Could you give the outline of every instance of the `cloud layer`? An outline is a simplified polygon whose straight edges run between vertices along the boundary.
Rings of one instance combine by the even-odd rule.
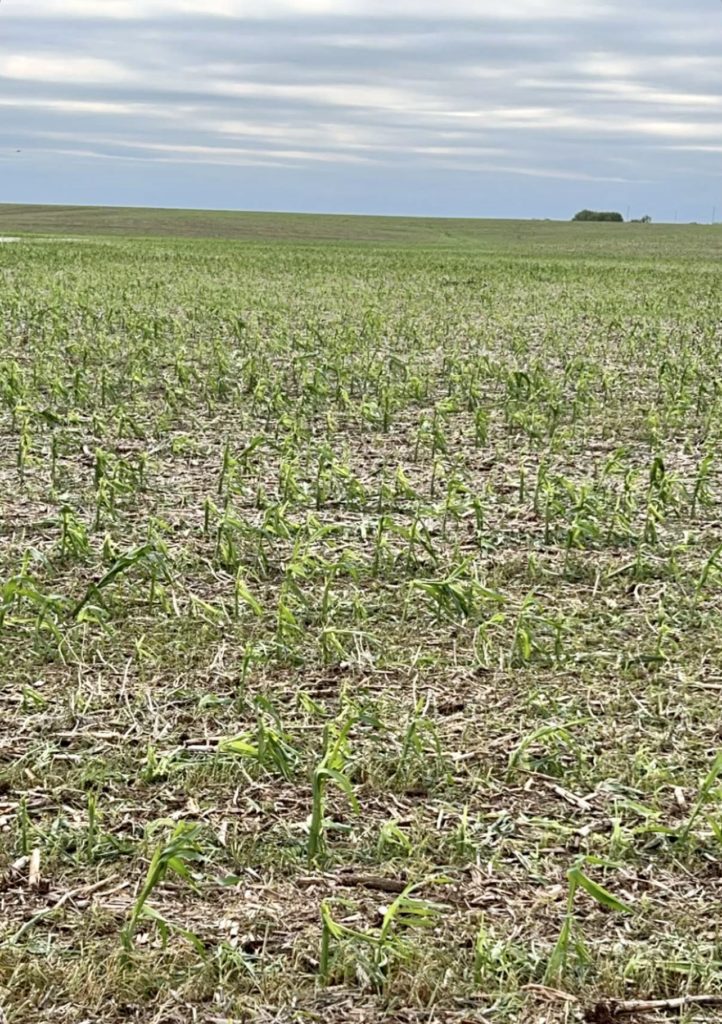
[[[61,18],[56,0],[9,0],[0,7],[0,167],[7,200],[136,203],[265,208],[344,209],[378,212],[567,216],[575,205],[614,205],[664,218],[708,219],[717,200],[722,142],[722,4],[693,0],[684,7],[671,0],[642,0],[633,7],[594,0],[509,0],[480,15],[480,0],[395,0],[204,0],[66,0]]]

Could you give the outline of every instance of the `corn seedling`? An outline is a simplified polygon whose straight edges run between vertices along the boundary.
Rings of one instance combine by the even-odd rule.
[[[324,730],[324,741],[322,757],[314,769],[312,776],[312,810],[309,825],[309,833],[307,853],[309,863],[321,862],[326,857],[326,844],[325,837],[327,825],[326,813],[326,798],[327,788],[330,783],[335,784],[346,797],[353,811],[358,813],[360,809],[350,780],[345,772],[349,755],[348,735],[354,723],[354,718],[349,718],[340,725],[325,725]]]
[[[144,881],[134,903],[127,922],[121,933],[122,944],[128,950],[132,948],[134,934],[138,924],[144,917],[158,921],[160,916],[145,904],[153,892],[164,880],[168,874],[175,874],[188,883],[191,887],[195,886],[190,870],[190,866],[204,860],[198,841],[199,828],[180,821],[167,840],[156,847],[152,855]]]
[[[583,858],[566,873],[568,882],[566,910],[561,931],[547,964],[545,976],[545,984],[558,984],[563,982],[568,970],[570,954],[574,954],[577,962],[582,965],[589,962],[589,954],[586,948],[578,925],[575,918],[575,901],[577,892],[583,889],[600,907],[620,913],[631,913],[631,908],[589,877],[583,869],[587,863],[604,863],[592,858]]]
[[[408,935],[416,930],[434,928],[440,915],[446,908],[442,905],[418,898],[412,895],[419,888],[448,881],[442,875],[407,885],[385,910],[379,928],[367,931],[361,931],[337,922],[333,917],[330,903],[324,899],[321,906],[322,935],[319,962],[319,976],[323,985],[329,982],[334,955],[334,947],[346,941],[362,945],[369,950],[370,955],[362,961],[370,980],[375,987],[382,988],[388,983],[390,967],[395,959],[405,959],[409,953]]]

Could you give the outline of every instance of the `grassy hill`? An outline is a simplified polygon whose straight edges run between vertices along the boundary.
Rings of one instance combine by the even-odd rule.
[[[465,248],[534,253],[541,249],[559,254],[640,255],[715,257],[722,255],[722,231],[719,226],[611,224],[522,220],[424,218],[164,209],[109,207],[0,204],[0,235],[29,234],[51,235],[221,239],[251,242],[320,243]]]

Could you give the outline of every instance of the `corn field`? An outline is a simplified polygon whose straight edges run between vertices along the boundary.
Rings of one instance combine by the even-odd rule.
[[[445,244],[22,238],[0,248],[0,1001],[6,1022],[434,1021],[457,1022],[575,1021],[621,999],[661,999],[720,991],[722,961],[719,919],[722,842],[722,624],[721,583],[722,295],[716,229],[539,225],[520,239],[509,231]]]

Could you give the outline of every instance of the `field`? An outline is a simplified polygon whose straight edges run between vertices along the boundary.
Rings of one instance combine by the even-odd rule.
[[[0,1004],[7,1024],[34,1022],[477,1022],[620,1020],[612,1001],[719,993],[722,980],[722,733],[722,534],[719,448],[722,432],[722,228],[450,222],[130,211],[52,212],[0,207],[0,235],[44,231],[0,247]],[[690,1005],[681,1019],[714,1019]]]

